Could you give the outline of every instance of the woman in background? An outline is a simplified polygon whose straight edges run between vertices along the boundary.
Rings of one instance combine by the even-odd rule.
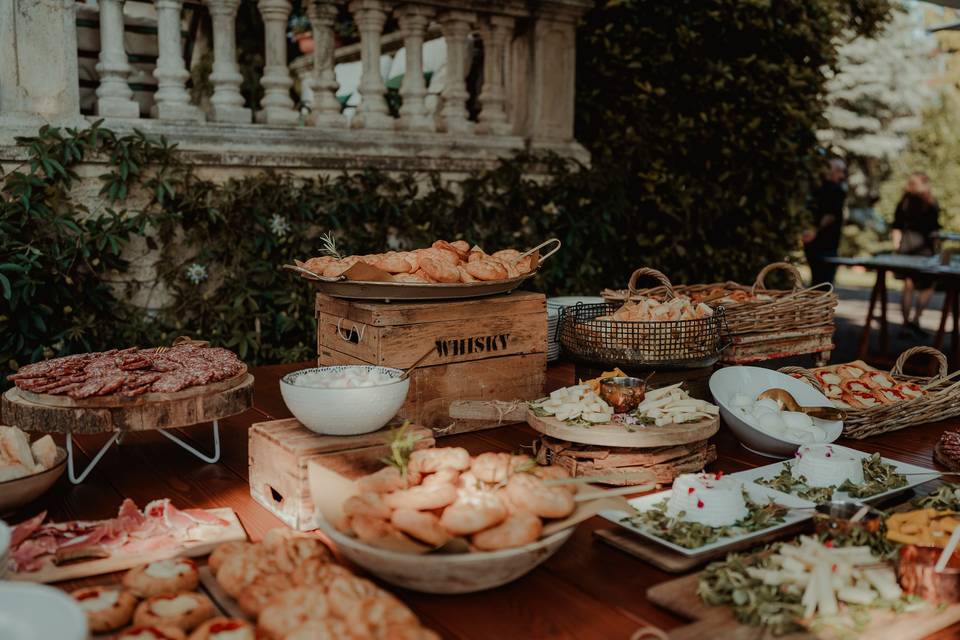
[[[892,227],[892,238],[898,254],[906,255],[933,256],[936,250],[936,235],[940,228],[939,215],[940,211],[939,206],[932,193],[931,181],[927,175],[917,171],[909,177],[903,194],[897,206]],[[920,317],[932,297],[934,280],[933,276],[905,276],[901,302],[904,326],[920,336],[924,333],[920,326]],[[916,305],[913,304],[916,290]]]

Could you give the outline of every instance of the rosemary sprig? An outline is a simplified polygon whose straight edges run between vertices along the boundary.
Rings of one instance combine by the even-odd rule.
[[[926,496],[915,498],[912,502],[913,505],[920,508],[931,508],[942,511],[955,511],[960,510],[960,484],[950,483],[945,483],[936,491]]]
[[[865,482],[857,485],[848,480],[837,487],[810,487],[805,476],[792,476],[792,462],[785,462],[782,471],[776,476],[770,479],[756,478],[755,482],[814,502],[820,504],[831,500],[835,491],[842,491],[854,498],[866,498],[907,485],[906,477],[896,472],[896,466],[883,462],[878,452],[861,460]]]
[[[338,250],[336,238],[333,232],[328,232],[319,236],[321,244],[321,250],[324,254],[338,259],[342,259],[342,257]]]
[[[387,442],[390,452],[390,456],[380,459],[385,464],[397,468],[406,484],[408,476],[407,472],[409,463],[410,456],[415,449],[416,444],[421,437],[420,435],[408,431],[410,421],[405,421],[401,427],[391,430]]]

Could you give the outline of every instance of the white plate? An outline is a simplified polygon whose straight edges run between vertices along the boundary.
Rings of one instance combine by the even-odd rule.
[[[900,493],[941,476],[938,472],[922,467],[886,458],[881,458],[882,462],[893,465],[898,473],[907,474],[925,474],[923,475],[906,475],[907,484],[902,487],[885,492],[866,498],[854,498],[845,492],[835,490],[832,501],[874,502]],[[759,479],[770,479],[778,475],[787,461],[782,461],[777,463],[729,474],[731,477],[735,477],[754,486],[765,486],[754,483]],[[834,444],[832,447],[838,452],[847,453],[859,459],[869,457],[870,453],[863,452]]]
[[[603,298],[596,296],[561,296],[559,297],[548,298],[546,301],[547,308],[559,308],[569,306],[574,306],[579,303],[588,304],[598,304],[604,302]]]
[[[744,488],[754,502],[762,504],[773,498],[780,504],[791,509],[786,515],[783,522],[763,529],[734,536],[724,536],[709,544],[690,549],[674,544],[622,520],[630,514],[620,510],[603,511],[599,515],[629,530],[686,556],[693,556],[718,550],[737,542],[759,536],[812,518],[814,503],[752,482],[744,482]],[[657,503],[669,497],[670,490],[630,499],[629,504],[639,511],[647,510]]]
[[[85,615],[76,602],[61,590],[44,585],[22,582],[0,582],[0,637],[4,640],[82,640],[87,638],[87,623]]]

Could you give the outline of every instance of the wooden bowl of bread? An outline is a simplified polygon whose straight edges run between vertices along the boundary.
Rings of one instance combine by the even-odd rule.
[[[0,514],[11,512],[37,499],[53,486],[65,470],[67,458],[66,450],[56,445],[50,435],[45,435],[31,444],[28,435],[16,427],[0,426]]]

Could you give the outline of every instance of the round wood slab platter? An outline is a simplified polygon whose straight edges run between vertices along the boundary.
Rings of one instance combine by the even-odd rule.
[[[131,397],[114,394],[75,399],[67,395],[55,395],[32,392],[20,389],[19,393],[21,397],[35,404],[58,407],[79,408],[95,408],[128,407],[177,401],[199,396],[209,395],[232,388],[244,382],[249,373],[245,364],[242,372],[228,379],[213,383],[191,387],[173,393],[147,393]]]
[[[693,423],[673,424],[661,426],[633,426],[634,431],[628,431],[623,424],[603,424],[592,426],[572,425],[548,416],[540,417],[528,410],[527,422],[536,430],[546,435],[562,440],[584,444],[617,447],[644,448],[679,445],[704,440],[714,435],[719,429],[719,416]]]
[[[54,406],[29,400],[22,391],[14,386],[2,395],[2,416],[4,424],[14,425],[26,431],[57,433],[89,434],[117,431],[139,431],[190,426],[242,413],[252,407],[254,377],[248,373],[221,383],[194,388],[171,394],[148,394],[160,397],[148,402],[93,406]],[[232,385],[224,389],[221,384],[232,381]]]

